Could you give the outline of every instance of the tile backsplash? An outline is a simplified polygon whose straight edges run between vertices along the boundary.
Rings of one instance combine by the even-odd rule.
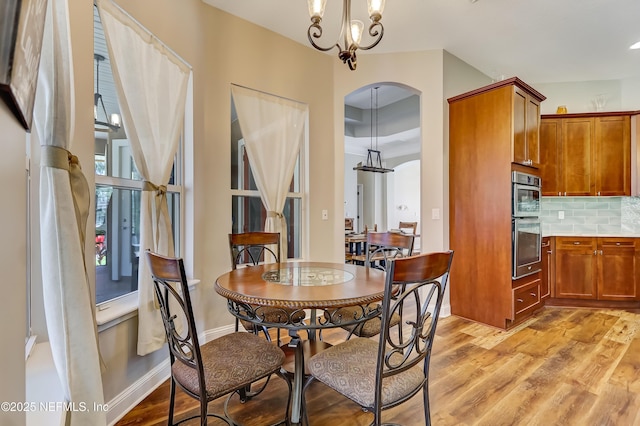
[[[541,204],[541,218],[543,235],[629,235],[640,234],[640,197],[542,197]],[[563,213],[564,219],[559,218]]]

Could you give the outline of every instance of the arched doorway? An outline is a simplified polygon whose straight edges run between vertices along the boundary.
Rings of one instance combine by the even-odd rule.
[[[419,222],[420,214],[420,153],[421,147],[420,92],[408,86],[397,83],[384,82],[364,86],[345,96],[344,177],[345,218],[354,218],[354,232],[362,232],[366,228],[384,231],[398,228],[398,221],[412,218]],[[366,167],[354,170],[359,165],[367,165],[369,160],[368,155],[370,150],[379,151],[381,160],[382,169],[396,169],[398,171],[370,170]],[[378,166],[374,155],[374,169]]]

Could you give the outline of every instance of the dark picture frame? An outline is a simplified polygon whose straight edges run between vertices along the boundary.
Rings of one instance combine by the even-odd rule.
[[[27,131],[31,130],[37,81],[43,38],[47,5],[48,0],[3,0],[0,6],[0,96],[7,104],[18,120]]]

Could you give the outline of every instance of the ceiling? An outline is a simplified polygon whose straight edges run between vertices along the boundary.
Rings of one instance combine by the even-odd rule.
[[[370,51],[359,51],[358,55],[443,49],[461,59],[495,80],[516,76],[533,85],[540,83],[615,80],[640,76],[640,50],[630,50],[629,46],[640,40],[640,1],[634,0],[492,0],[389,0],[383,14],[384,36],[380,44]],[[306,30],[310,24],[306,0],[202,0],[208,4],[273,31],[309,47]],[[407,149],[419,151],[420,128],[396,135],[383,135],[378,142],[385,158],[408,154]],[[329,46],[337,39],[341,19],[342,2],[329,0],[322,23],[325,39],[322,45]],[[388,85],[379,90],[379,107],[387,106],[410,95]],[[369,88],[345,97],[345,104],[365,110],[371,107]],[[346,137],[346,152],[366,154],[371,139]],[[352,18],[368,22],[366,0],[352,0]],[[338,60],[337,49],[328,52]]]
[[[384,36],[380,44],[369,52],[381,53],[444,49],[493,78],[517,76],[531,84],[539,83],[619,79],[637,76],[640,72],[640,50],[629,50],[630,45],[640,40],[640,1],[636,0],[429,0],[389,0],[386,5],[383,16]],[[310,23],[307,5],[304,0],[202,0],[206,3],[276,32],[308,46],[307,29]],[[323,21],[324,33],[328,38],[324,45],[331,45],[337,36],[342,8],[341,2],[329,0]],[[352,18],[368,22],[365,0],[352,0]],[[331,54],[337,56],[335,48]]]

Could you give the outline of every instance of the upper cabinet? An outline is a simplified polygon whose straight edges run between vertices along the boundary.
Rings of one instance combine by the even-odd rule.
[[[595,114],[548,115],[542,116],[540,127],[540,153],[541,163],[540,170],[542,181],[542,196],[631,196],[631,159],[630,114],[614,113],[593,113]]]
[[[512,162],[535,167],[539,167],[540,163],[540,146],[539,141],[540,119],[540,96],[535,91],[531,92],[524,90],[517,86],[514,86],[513,101],[513,153]]]

